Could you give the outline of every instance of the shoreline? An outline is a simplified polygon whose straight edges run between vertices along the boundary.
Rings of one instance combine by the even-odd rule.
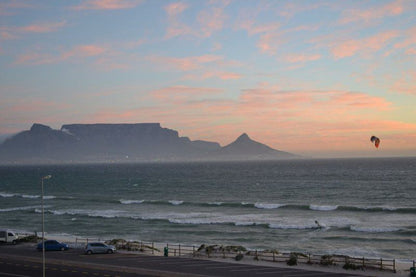
[[[137,248],[133,248],[130,250],[117,248],[118,252],[122,253],[131,254],[144,255],[163,256],[165,247],[169,247],[169,256],[181,256],[194,257],[200,259],[214,260],[227,263],[235,263],[276,267],[287,268],[312,269],[324,272],[343,273],[351,273],[364,276],[393,276],[400,277],[409,276],[410,268],[414,266],[415,260],[409,259],[393,259],[396,272],[390,269],[385,269],[381,270],[376,268],[368,267],[361,269],[344,269],[341,264],[322,265],[318,263],[300,263],[290,266],[284,261],[275,261],[259,259],[255,256],[246,255],[251,251],[247,251],[242,259],[237,261],[235,258],[238,252],[233,252],[229,254],[222,256],[222,254],[214,253],[208,256],[194,251],[200,247],[196,245],[192,246],[184,244],[156,242],[130,241],[125,241],[127,243],[135,243]],[[45,239],[52,239],[67,243],[71,248],[83,248],[87,242],[100,241],[111,241],[111,239],[78,237],[67,234],[45,234]],[[114,241],[124,241],[121,239],[114,239]],[[38,232],[34,234],[42,236],[42,234]],[[193,253],[197,253],[196,257]],[[281,252],[287,254],[291,253]],[[371,259],[367,257],[364,259]]]

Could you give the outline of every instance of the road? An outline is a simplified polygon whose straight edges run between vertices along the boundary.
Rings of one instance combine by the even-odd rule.
[[[331,273],[293,268],[251,265],[240,263],[229,263],[203,259],[151,256],[139,254],[131,254],[123,253],[107,254],[85,255],[82,249],[71,249],[67,251],[46,252],[46,276],[53,277],[81,276],[122,277],[140,277],[149,276],[174,277],[178,276],[191,277],[205,277],[209,276],[228,277],[246,277],[259,276],[266,277],[270,276],[293,277],[336,277],[359,276],[346,273]],[[35,245],[26,243],[17,245],[0,245],[0,277],[34,277],[42,276],[42,253],[35,250]]]

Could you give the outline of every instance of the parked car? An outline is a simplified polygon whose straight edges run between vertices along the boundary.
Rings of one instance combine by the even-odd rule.
[[[85,254],[106,253],[109,254],[116,252],[116,248],[114,246],[105,244],[106,243],[98,242],[94,242],[92,243],[88,243],[85,248]]]
[[[59,241],[53,240],[46,240],[44,241],[45,247],[45,251],[61,251],[68,250],[69,248],[67,244],[58,242]],[[37,246],[37,250],[41,251],[43,247],[42,246],[42,242],[39,242]]]
[[[15,244],[17,243],[18,237],[15,233],[9,230],[0,230],[0,242],[10,243]]]

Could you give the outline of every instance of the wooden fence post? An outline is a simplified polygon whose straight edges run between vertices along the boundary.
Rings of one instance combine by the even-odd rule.
[[[275,262],[275,251],[273,251],[273,262]]]
[[[194,257],[195,255],[195,246],[192,246],[193,248],[192,252]]]
[[[362,261],[363,269],[365,266],[365,256],[364,258],[363,256]]]
[[[393,270],[395,274],[396,272],[396,263],[394,258],[393,260]]]
[[[383,270],[383,261],[381,257],[380,260],[380,270]]]
[[[152,242],[152,255],[154,255],[154,242]]]

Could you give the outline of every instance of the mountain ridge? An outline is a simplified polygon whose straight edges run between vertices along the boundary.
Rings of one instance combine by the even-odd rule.
[[[233,142],[223,147],[219,143],[201,140],[192,141],[187,137],[181,137],[176,130],[161,127],[160,123],[149,123],[109,124],[105,123],[89,124],[63,124],[60,130],[56,130],[46,125],[34,123],[31,128],[6,139],[0,146],[0,163],[46,163],[105,162],[138,162],[161,161],[176,161],[257,160],[269,160],[295,158],[294,154],[274,149],[264,144],[253,140],[245,133],[241,135]]]

